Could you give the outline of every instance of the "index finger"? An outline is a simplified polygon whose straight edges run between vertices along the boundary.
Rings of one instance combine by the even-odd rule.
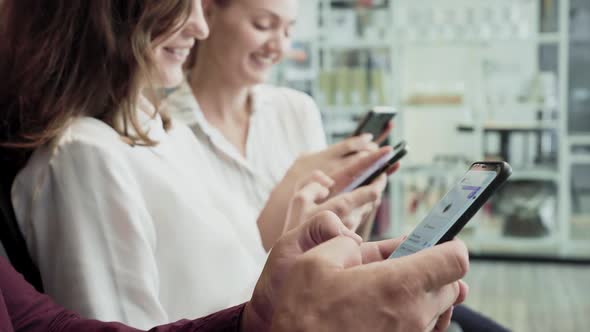
[[[363,260],[363,264],[382,261],[390,256],[390,255],[403,241],[406,237],[399,237],[401,238],[391,239],[375,242],[366,242],[361,245],[361,249]]]

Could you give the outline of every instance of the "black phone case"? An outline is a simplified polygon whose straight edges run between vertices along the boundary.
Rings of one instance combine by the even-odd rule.
[[[479,210],[496,190],[500,188],[512,174],[512,170],[509,164],[505,162],[475,162],[470,168],[477,164],[486,164],[488,165],[493,164],[501,166],[501,172],[479,197],[474,202],[471,206],[443,236],[436,244],[440,244],[452,240],[463,228]]]
[[[405,143],[401,150],[397,153],[384,165],[376,171],[358,186],[357,188],[367,185],[371,183],[384,172],[390,167],[403,158],[407,153],[407,149],[405,147]]]
[[[352,136],[357,136],[367,132],[372,134],[375,138],[379,136],[383,131],[388,123],[395,115],[395,113],[391,114],[392,113],[378,113],[372,110],[366,114],[360,122],[358,126],[355,130]],[[372,121],[376,121],[379,125],[380,129],[380,133],[366,131],[366,128]]]

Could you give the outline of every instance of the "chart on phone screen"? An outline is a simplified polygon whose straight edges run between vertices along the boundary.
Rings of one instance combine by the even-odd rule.
[[[435,245],[467,210],[471,205],[492,182],[496,175],[495,171],[469,171],[459,182],[456,186],[449,191],[434,207],[430,212],[391,256],[390,258],[400,257],[405,256]]]

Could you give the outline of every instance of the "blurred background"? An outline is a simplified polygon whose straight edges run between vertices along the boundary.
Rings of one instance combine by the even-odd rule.
[[[375,105],[393,105],[399,110],[391,143],[405,139],[412,150],[403,161],[401,170],[390,178],[386,201],[381,207],[372,235],[375,240],[408,233],[466,170],[470,163],[477,160],[507,160],[515,171],[511,179],[477,215],[459,237],[466,242],[475,261],[467,279],[476,287],[468,303],[517,331],[579,331],[588,329],[590,306],[590,167],[590,0],[301,0],[292,53],[273,75],[273,82],[310,93],[320,106],[329,140],[334,142],[350,134],[360,116]]]
[[[302,0],[291,58],[280,66],[272,78],[276,83],[293,87],[311,94],[320,106],[329,138],[333,142],[349,134],[354,128],[359,117],[374,105],[394,105],[400,113],[396,118],[392,144],[404,138],[412,148],[400,172],[391,178],[389,193],[392,198],[372,233],[378,238],[405,233],[412,229],[474,160],[507,160],[515,170],[510,182],[479,214],[462,235],[474,254],[590,259],[590,1],[586,0],[339,0]]]

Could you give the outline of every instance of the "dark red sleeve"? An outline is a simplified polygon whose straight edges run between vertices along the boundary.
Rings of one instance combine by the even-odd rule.
[[[48,297],[39,293],[19,275],[5,259],[0,258],[0,316],[4,313],[8,314],[15,332],[25,331],[30,332],[76,332],[80,331],[97,332],[138,332],[139,330],[128,327],[118,323],[107,323],[91,320],[82,319],[77,315],[64,309],[56,304]],[[151,329],[152,332],[238,332],[244,304],[193,321],[185,320]],[[6,327],[4,322],[0,322],[0,330]]]

